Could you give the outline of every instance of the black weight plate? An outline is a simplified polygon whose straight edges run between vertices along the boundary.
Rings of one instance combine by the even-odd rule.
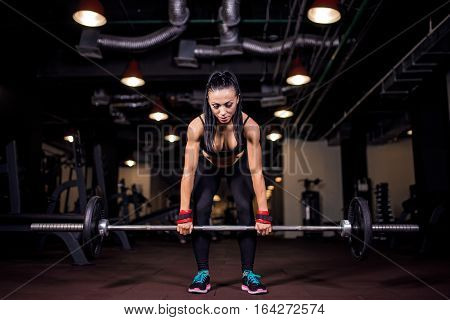
[[[82,246],[83,250],[88,258],[93,259],[99,256],[101,252],[103,237],[100,236],[98,229],[99,220],[104,219],[104,204],[102,198],[96,196],[91,197],[86,206],[84,222],[84,226],[82,236]]]
[[[366,200],[362,198],[356,197],[350,203],[348,215],[348,219],[352,227],[351,235],[349,238],[349,243],[351,250],[352,255],[355,259],[360,260],[366,258],[368,251],[370,245],[372,240],[372,229],[371,214]]]

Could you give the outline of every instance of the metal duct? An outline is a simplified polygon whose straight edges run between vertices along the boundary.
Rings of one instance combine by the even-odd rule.
[[[223,23],[227,25],[229,27],[233,27],[238,25],[240,21],[240,0],[223,0],[222,2],[222,6],[220,9],[219,14],[222,19]]]
[[[246,38],[244,38],[242,42],[242,46],[245,52],[246,52],[262,56],[273,56],[278,54],[282,49],[283,41],[271,42],[264,42]],[[293,37],[287,39],[283,47],[283,51],[289,50],[292,45],[303,48],[311,48],[316,46],[320,46],[323,42],[325,47],[337,47],[339,44],[339,39],[323,41],[322,37],[314,35],[300,35],[294,41]],[[194,52],[196,58],[215,58],[223,56],[222,50],[218,46],[202,45],[196,45]]]
[[[221,52],[217,46],[203,45],[197,45],[194,50],[195,57],[200,58],[212,58],[221,56]]]
[[[111,97],[115,100],[121,100],[119,101],[128,100],[142,100],[143,98],[144,97],[140,94],[116,94]]]
[[[169,0],[169,20],[173,26],[166,27],[147,35],[135,37],[128,37],[109,35],[100,34],[97,40],[97,44],[102,48],[129,51],[141,51],[150,49],[174,40],[184,32],[186,28],[186,23],[189,17],[189,10],[186,6],[186,0]]]
[[[220,41],[221,45],[231,44],[235,44],[239,43],[239,31],[238,27],[229,27],[224,23],[220,23],[218,26],[220,37]]]
[[[169,19],[170,23],[174,26],[181,26],[187,23],[187,22],[189,18],[189,10],[186,5],[186,0],[169,0]]]
[[[323,42],[324,47],[339,46],[339,40],[329,41],[324,42],[322,37],[313,35],[305,35],[287,38],[283,47],[283,41],[271,42],[264,42],[246,38],[239,42],[239,31],[237,26],[240,20],[240,0],[223,0],[222,5],[219,10],[219,19],[223,23],[219,24],[220,40],[220,45],[216,46],[210,45],[196,45],[194,52],[195,58],[215,58],[232,55],[238,55],[243,53],[243,51],[253,54],[263,56],[273,56],[283,51],[289,50],[292,46],[305,48],[320,46]]]
[[[242,55],[242,45],[239,40],[239,30],[238,25],[240,21],[240,0],[223,0],[221,6],[218,11],[218,18],[221,22],[219,23],[218,28],[220,35],[220,44],[216,46],[212,45],[196,45],[194,49],[194,54],[195,58],[214,58],[224,56]]]
[[[146,107],[151,103],[148,101],[138,101],[136,102],[115,102],[110,104],[110,107],[115,108],[135,108]]]
[[[223,0],[222,5],[219,9],[218,15],[218,19],[222,21],[218,26],[220,35],[220,39],[221,45],[233,44],[237,44],[239,41],[239,30],[237,26],[240,21],[240,13],[239,15],[240,7],[240,0]]]
[[[247,38],[244,38],[242,43],[244,51],[255,54],[265,56],[270,56],[278,54],[281,50],[285,51],[289,49],[294,45],[295,47],[308,48],[319,46],[323,44],[326,47],[335,47],[339,45],[339,40],[337,39],[330,41],[331,40],[323,41],[322,37],[314,35],[300,35],[294,39],[294,37],[287,38],[283,47],[283,41],[271,42],[264,42],[251,39]]]

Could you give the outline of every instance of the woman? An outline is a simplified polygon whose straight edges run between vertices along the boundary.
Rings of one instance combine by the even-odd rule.
[[[238,232],[238,240],[241,254],[242,272],[242,289],[251,294],[267,293],[267,289],[260,280],[260,276],[253,273],[253,267],[256,245],[256,233],[267,236],[271,231],[271,218],[268,211],[264,178],[262,172],[262,161],[260,141],[260,129],[257,123],[246,114],[241,111],[242,105],[239,85],[235,75],[230,72],[215,72],[210,76],[206,86],[205,101],[202,114],[191,121],[188,128],[184,170],[181,182],[181,194],[180,211],[177,222],[177,231],[184,235],[192,232],[193,225],[208,225],[214,196],[218,189],[221,177],[225,176],[231,189],[238,213],[238,225],[255,226],[255,230]],[[193,231],[192,238],[194,252],[198,268],[198,272],[187,290],[193,293],[206,293],[211,289],[208,262],[210,233]],[[252,201],[255,194],[258,206],[258,213],[255,220],[252,207]],[[191,193],[193,200],[192,210],[190,205]]]

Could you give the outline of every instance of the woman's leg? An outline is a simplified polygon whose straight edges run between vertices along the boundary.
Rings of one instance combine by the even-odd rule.
[[[230,188],[231,189],[236,206],[238,215],[238,225],[252,226],[255,224],[255,220],[253,212],[252,202],[254,195],[252,180],[248,167],[248,161],[247,157],[243,157],[233,167],[234,170],[231,176],[227,177]],[[241,254],[241,258],[242,270],[253,270],[253,266],[255,257],[256,245],[256,230],[239,232],[237,236]]]
[[[194,225],[209,225],[213,201],[213,197],[216,193],[219,187],[220,181],[220,175],[218,170],[211,164],[207,163],[206,159],[200,157],[195,179],[193,194],[193,205]],[[194,253],[199,271],[209,269],[208,261],[209,255],[209,248],[211,236],[208,232],[194,232],[192,234],[192,240]]]

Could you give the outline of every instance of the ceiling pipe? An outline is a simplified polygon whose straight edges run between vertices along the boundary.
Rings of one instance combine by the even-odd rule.
[[[136,52],[141,51],[148,50],[169,42],[175,39],[183,33],[186,27],[169,26],[171,27],[166,27],[144,36],[134,37],[126,37],[110,35],[99,35],[97,42],[100,48],[104,49],[123,50],[128,52],[132,51]]]
[[[256,55],[268,57],[273,56],[288,50],[293,46],[297,48],[309,48],[323,45],[326,47],[337,47],[340,43],[339,39],[323,41],[322,37],[314,35],[301,35],[297,37],[290,37],[284,41],[268,42],[260,41],[248,38],[239,39],[239,30],[238,26],[241,20],[240,15],[240,0],[223,0],[218,13],[220,40],[220,44],[215,46],[195,44],[194,51],[192,54],[195,58],[218,58],[224,56],[237,55],[241,55],[245,52]],[[88,29],[84,30],[81,37],[80,44],[77,48],[81,54],[89,57],[98,58],[102,57],[100,49],[105,49],[129,52],[140,52],[152,49],[174,40],[180,36],[186,29],[186,24],[189,18],[189,10],[186,5],[186,0],[169,0],[168,6],[170,26],[165,27],[147,35],[135,37],[130,37],[102,34],[95,30]],[[191,66],[196,66],[196,63],[192,63]]]
[[[218,14],[218,19],[222,21],[218,24],[218,28],[220,36],[220,42],[219,49],[221,49],[221,55],[238,55],[242,54],[242,47],[239,41],[239,30],[238,25],[240,22],[240,0],[223,0],[222,5],[219,9]]]
[[[217,46],[205,45],[197,44],[194,50],[194,54],[195,58],[217,58],[222,56],[237,55],[242,54],[242,51],[256,55],[270,57],[289,50],[293,46],[303,48],[308,48],[323,45],[326,47],[337,47],[340,41],[337,39],[323,43],[323,37],[312,35],[302,35],[295,37],[293,36],[286,39],[283,45],[283,41],[270,42],[260,41],[248,38],[243,38],[241,43],[238,42],[239,35],[237,27],[240,21],[240,0],[223,0],[221,8],[219,10],[219,19],[222,19],[222,23],[219,26],[219,31],[221,36],[220,40],[221,44]],[[233,45],[232,51],[225,46]]]
[[[219,16],[222,20],[225,25],[229,27],[233,27],[237,26],[240,22],[240,0],[223,0],[221,8],[219,10]]]
[[[297,48],[310,48],[323,46],[326,47],[338,47],[340,42],[339,39],[322,41],[324,40],[321,36],[311,35],[299,35],[297,38],[291,37],[287,39],[283,46],[283,41],[267,42],[260,41],[248,38],[244,38],[242,42],[242,47],[245,52],[260,56],[268,57],[275,56],[282,51],[283,53],[288,50],[293,46]],[[194,54],[196,58],[217,58],[222,56],[222,52],[218,46],[203,45],[197,44],[194,50]]]
[[[168,6],[169,20],[172,26],[165,27],[147,35],[134,37],[129,37],[101,34],[97,34],[96,45],[102,49],[121,50],[129,52],[136,52],[149,50],[174,40],[180,36],[185,31],[187,22],[189,18],[189,10],[186,5],[186,0],[169,0]],[[81,40],[79,48],[83,45]]]
[[[243,54],[242,45],[239,40],[239,30],[238,26],[240,22],[240,0],[222,0],[222,4],[218,11],[218,22],[219,20],[218,29],[220,36],[220,45],[196,45],[194,49],[194,54],[195,58],[213,58],[222,56],[241,55]]]
[[[283,41],[271,42],[266,42],[245,38],[243,40],[243,45],[244,51],[258,55],[265,56],[272,56],[277,54],[281,51],[287,51],[293,46],[301,48],[312,48],[317,46],[321,46],[322,44],[326,47],[337,47],[339,44],[339,39],[323,41],[323,39],[321,36],[311,35],[307,35],[303,34],[296,37],[297,38],[291,37],[287,38],[283,46]]]

